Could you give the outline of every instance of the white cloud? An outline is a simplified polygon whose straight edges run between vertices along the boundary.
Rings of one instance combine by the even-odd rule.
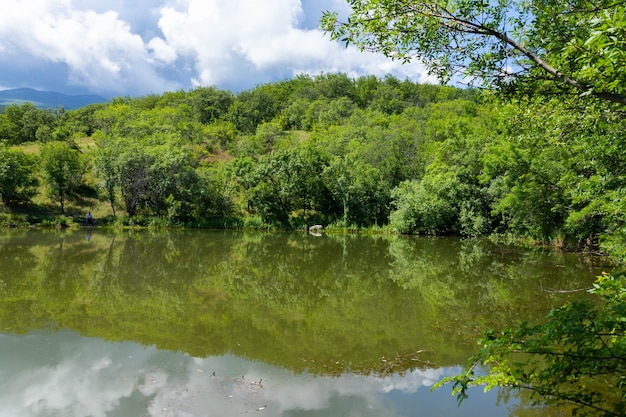
[[[70,0],[50,0],[46,1],[20,2],[11,1],[12,5],[4,5],[0,21],[0,33],[4,50],[13,54],[19,60],[22,55],[35,56],[45,62],[65,64],[69,70],[68,75],[68,83],[80,85],[103,91],[120,91],[133,88],[133,83],[149,90],[156,77],[154,71],[150,66],[148,50],[140,36],[133,33],[129,24],[121,19],[116,11],[107,11],[100,13],[90,10],[79,10],[74,8]],[[164,52],[160,49],[161,58]]]
[[[297,35],[301,32],[293,28],[301,11],[299,0],[275,0],[271,2],[261,2],[254,0],[215,0],[211,1],[197,0],[188,0],[179,3],[179,8],[168,7],[162,8],[159,25],[165,40],[178,54],[187,56],[194,60],[198,80],[203,84],[220,83],[241,69],[234,66],[242,61],[260,71],[271,69],[275,64],[284,63],[287,54],[283,39],[291,35]]]
[[[177,57],[176,50],[166,43],[163,39],[155,37],[148,42],[148,49],[152,52],[152,56],[157,60],[165,64],[170,64],[176,61]]]
[[[15,68],[28,65],[56,66],[55,75],[64,67],[68,85],[79,85],[96,92],[115,94],[142,94],[190,87],[194,85],[215,85],[221,88],[245,89],[260,83],[302,73],[344,72],[354,76],[369,74],[382,76],[388,73],[421,81],[430,80],[419,76],[425,72],[420,64],[402,65],[376,54],[362,53],[333,42],[313,25],[324,9],[334,9],[346,14],[347,2],[338,0],[161,0],[117,0],[108,2],[69,0],[4,0],[0,23],[0,62],[15,62]],[[33,69],[28,76],[38,78],[37,85],[47,76],[43,69]],[[6,72],[16,78],[25,71],[9,68]],[[9,84],[8,75],[0,75],[0,84]]]
[[[379,54],[362,53],[353,48],[347,48],[332,42],[320,30],[300,28],[297,24],[303,12],[300,0],[276,0],[272,2],[260,2],[253,0],[226,1],[187,0],[178,3],[178,7],[166,7],[162,9],[159,24],[166,43],[180,54],[190,56],[195,62],[197,74],[196,81],[200,84],[219,84],[238,71],[233,65],[242,61],[259,72],[283,72],[287,69],[292,76],[301,73],[318,74],[322,72],[345,72],[355,76],[367,74],[384,75],[389,73],[422,81],[435,82],[433,78],[424,77],[425,71],[422,65],[415,63],[407,65],[391,61]],[[345,12],[345,1],[342,7],[336,3],[329,5]]]

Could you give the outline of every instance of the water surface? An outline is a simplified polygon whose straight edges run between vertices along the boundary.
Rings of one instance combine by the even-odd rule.
[[[218,416],[258,413],[269,416],[480,416],[547,415],[555,410],[529,408],[528,400],[518,394],[476,391],[459,409],[448,387],[431,392],[430,387],[444,376],[457,373],[477,347],[475,342],[484,330],[539,320],[552,308],[585,294],[571,290],[588,287],[604,267],[597,259],[542,250],[518,249],[475,240],[347,236],[322,236],[195,231],[114,233],[92,229],[65,233],[18,232],[0,236],[0,401],[9,416]]]

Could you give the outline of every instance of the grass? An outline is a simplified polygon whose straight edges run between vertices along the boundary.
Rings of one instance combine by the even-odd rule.
[[[39,152],[41,147],[41,143],[35,142],[27,142],[16,146],[12,146],[12,148],[22,150],[24,153],[29,154],[38,154]]]
[[[74,139],[74,141],[82,152],[87,152],[95,148],[96,146],[94,139],[90,137],[82,137],[84,138],[80,138]]]
[[[43,224],[57,221],[63,217],[69,218],[74,223],[79,225],[85,224],[87,211],[91,211],[95,219],[101,224],[109,223],[112,219],[112,212],[109,205],[95,198],[87,198],[80,196],[67,200],[65,206],[65,213],[61,213],[60,205],[39,193],[30,203],[9,207],[0,202],[0,215],[7,216],[15,216],[31,224]]]
[[[12,146],[12,148],[21,150],[25,153],[30,154],[38,154],[41,149],[42,143],[38,142],[26,142],[21,144]],[[77,138],[73,140],[80,150],[85,153],[96,147],[95,141],[90,137],[85,137],[81,138]]]

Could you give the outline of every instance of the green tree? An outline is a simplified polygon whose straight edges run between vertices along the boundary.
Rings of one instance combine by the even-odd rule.
[[[413,178],[423,169],[424,164],[421,159],[426,155],[426,149],[421,148],[425,137],[420,131],[420,124],[411,118],[403,115],[391,116],[377,111],[356,109],[344,123],[328,125],[323,131],[314,132],[314,140],[328,153],[334,155],[349,155],[380,171],[387,187],[391,189],[402,181]]]
[[[268,155],[261,159],[249,175],[251,180],[244,180],[243,186],[248,183],[255,184],[248,189],[248,206],[254,213],[259,213],[265,222],[278,224],[283,226],[288,223],[289,216],[293,208],[289,190],[290,186],[291,178],[285,175],[284,167],[287,163],[288,155],[286,152],[280,151]],[[246,168],[246,166],[241,166],[241,168]],[[248,176],[242,177],[246,179]]]
[[[190,213],[189,206],[198,190],[198,177],[191,164],[191,155],[186,149],[173,146],[171,143],[148,148],[151,163],[147,168],[147,186],[145,190],[145,196],[146,204],[153,209],[156,216],[162,216],[162,210],[168,210],[168,219],[172,221],[179,217],[184,217],[183,212]]]
[[[320,213],[324,212],[330,198],[326,187],[322,180],[322,172],[327,164],[325,156],[315,147],[305,146],[300,148],[275,151],[263,157],[249,174],[242,176],[242,186],[253,184],[248,190],[250,208],[260,214],[264,221],[286,227],[292,217],[296,217],[295,222],[303,224],[311,220],[315,221]],[[241,170],[250,169],[250,165],[238,165]]]
[[[40,137],[44,140],[49,140],[51,137],[51,133],[45,134],[46,131],[51,132],[55,122],[55,117],[52,111],[40,109],[29,103],[24,103],[22,106],[23,111],[22,120],[22,141],[32,142],[38,140],[39,138],[37,134],[39,130],[41,130]]]
[[[389,78],[385,80],[385,82],[380,84],[372,98],[372,102],[369,105],[370,108],[388,114],[400,114],[405,109],[406,105],[403,99],[402,93],[399,88],[399,83],[394,78]],[[391,80],[396,81],[395,83],[389,82]]]
[[[228,166],[228,174],[233,180],[240,192],[242,192],[245,203],[245,209],[248,213],[252,213],[252,188],[257,184],[257,178],[255,174],[257,163],[251,156],[242,156],[232,161]]]
[[[504,135],[487,143],[481,159],[482,171],[478,176],[485,185],[492,200],[491,204],[492,212],[498,219],[500,232],[505,231],[543,241],[548,241],[563,234],[565,221],[572,206],[567,189],[572,185],[579,183],[580,179],[572,181],[570,167],[573,156],[572,150],[564,136],[569,136],[568,132],[562,131],[562,120],[555,120],[554,115],[560,113],[559,118],[566,115],[551,107],[552,116],[539,111],[536,115],[527,108],[520,111],[511,106],[502,110],[509,113],[508,126]]]
[[[8,106],[5,110],[4,115],[0,116],[0,140],[5,140],[9,144],[18,144],[38,140],[40,136],[46,140],[51,139],[51,133],[57,125],[62,112],[61,109],[53,110],[44,110],[36,107],[31,103],[27,102],[19,106],[15,104]],[[39,137],[37,132],[41,130]]]
[[[120,191],[125,205],[126,211],[129,217],[134,217],[140,204],[145,201],[150,181],[149,176],[149,171],[154,159],[140,145],[133,145],[127,147],[120,153],[117,166],[118,170]]]
[[[233,199],[234,197],[234,190],[229,181],[229,174],[228,170],[224,164],[213,164],[209,166],[201,167],[197,170],[199,183],[197,188],[196,203],[196,219],[217,220],[215,219],[225,220],[228,216],[232,215],[235,210]]]
[[[281,126],[286,130],[289,129],[298,129],[307,130],[311,128],[310,121],[306,120],[305,116],[311,102],[308,98],[297,98],[284,108],[281,114],[280,119]]]
[[[277,123],[262,123],[257,126],[254,141],[256,150],[255,154],[262,154],[269,153],[273,149],[275,145],[285,134]]]
[[[226,116],[230,105],[235,101],[232,93],[224,90],[220,90],[214,87],[201,87],[203,88],[198,88],[189,93],[191,104],[198,121],[204,124],[210,123]]]
[[[216,121],[204,127],[202,131],[204,136],[208,139],[207,148],[208,150],[217,149],[228,149],[234,141],[237,135],[236,129],[232,122],[224,121]]]
[[[404,233],[449,233],[474,236],[491,232],[491,197],[487,192],[487,187],[478,180],[482,170],[481,159],[485,153],[484,147],[493,142],[492,137],[500,134],[497,125],[497,114],[491,106],[478,106],[475,102],[459,99],[440,103],[428,104],[423,108],[411,108],[406,111],[406,116],[410,115],[419,121],[420,133],[423,137],[417,152],[420,156],[418,160],[426,166],[414,175],[405,177],[412,178],[392,191],[395,207],[390,216],[390,225]]]
[[[58,201],[61,207],[61,213],[65,214],[65,205],[66,201],[78,188],[83,182],[83,176],[86,170],[86,161],[82,154],[65,142],[49,142],[42,146],[40,157],[44,180],[48,188],[49,195]]]
[[[5,110],[0,120],[0,140],[6,141],[10,146],[24,142],[23,135],[23,123],[24,107],[13,104],[5,108]]]
[[[347,96],[343,96],[329,102],[318,116],[317,125],[320,127],[342,124],[345,119],[349,118],[355,109],[355,105]]]
[[[564,2],[556,0],[539,1],[503,0],[492,1],[470,0],[407,0],[385,1],[347,0],[352,12],[346,21],[341,21],[337,12],[326,12],[322,19],[322,27],[335,39],[355,45],[364,50],[381,52],[390,57],[407,61],[417,57],[428,66],[429,70],[444,82],[455,76],[467,77],[478,82],[497,87],[504,92],[514,88],[526,91],[569,90],[626,105],[626,69],[621,63],[626,57],[623,40],[626,36],[626,7],[623,2],[579,0]]]
[[[330,198],[328,190],[322,178],[322,174],[328,163],[326,155],[318,148],[308,144],[297,149],[288,151],[288,156],[284,168],[284,174],[291,178],[288,188],[294,207],[300,214],[299,219],[302,225],[319,222],[323,213],[328,211],[328,206],[330,202]]]
[[[119,181],[119,174],[118,159],[122,148],[120,143],[116,140],[103,138],[97,138],[96,142],[98,146],[93,157],[95,172],[100,180],[100,186],[104,191],[111,208],[114,217],[116,214],[115,209],[116,191]]]
[[[344,157],[335,156],[323,172],[323,179],[326,186],[332,195],[334,200],[340,203],[342,207],[342,212],[340,220],[345,227],[353,225],[364,227],[376,224],[380,225],[386,223],[388,214],[388,209],[390,197],[388,188],[379,170],[366,164],[352,156],[348,155]]]
[[[463,192],[463,186],[452,171],[435,173],[427,176],[421,181],[416,180],[403,182],[397,187],[393,189],[391,194],[395,208],[390,215],[390,225],[402,233],[449,234],[458,230],[459,214],[458,210],[459,194]]]
[[[340,73],[336,74],[329,73],[327,74],[322,74],[315,77],[315,86],[320,95],[330,100],[341,98],[346,98],[352,101],[356,98],[356,91],[354,82],[345,74]]]
[[[34,176],[35,170],[35,163],[34,158],[17,149],[11,149],[0,144],[0,196],[5,204],[10,205],[27,201],[36,194],[36,189],[37,181]]]
[[[94,118],[94,115],[98,109],[102,109],[108,105],[104,103],[99,103],[97,104],[92,104],[74,110],[64,111],[58,121],[58,125],[53,134],[57,140],[60,139],[64,140],[71,137],[89,137],[96,131],[96,122]]]
[[[277,115],[276,102],[274,97],[265,89],[258,87],[255,89],[239,93],[232,104],[229,108],[228,118],[240,131],[250,133],[254,132],[259,124],[265,122],[271,122],[273,118]]]
[[[626,220],[622,185],[626,177],[626,155],[622,145],[626,139],[626,122],[619,112],[606,111],[602,106],[590,106],[579,112],[572,111],[575,100],[550,100],[536,100],[521,106],[517,102],[501,107],[499,115],[494,114],[496,120],[505,117],[505,122],[493,128],[499,133],[483,144],[484,149],[476,164],[482,168],[475,174],[491,198],[491,208],[498,223],[497,230],[547,241],[553,239],[563,240],[567,244],[582,247],[592,247],[600,242],[602,250],[621,258],[625,244],[617,245],[619,239],[611,238],[611,248],[602,243],[612,235],[620,232]],[[476,146],[468,146],[467,150],[473,150]],[[447,160],[457,159],[451,154]],[[469,166],[463,163],[458,166]]]
[[[53,140],[53,133],[49,126],[43,125],[45,126],[40,126],[36,129],[35,136],[34,134],[36,141],[44,143]],[[60,132],[55,132],[58,133]]]

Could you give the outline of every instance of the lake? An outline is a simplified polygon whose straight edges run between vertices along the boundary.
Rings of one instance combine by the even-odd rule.
[[[97,416],[327,416],[513,416],[558,415],[559,410],[532,407],[524,393],[474,390],[459,409],[449,386],[431,392],[430,387],[444,376],[457,374],[477,347],[476,341],[485,330],[541,320],[551,308],[586,295],[572,290],[587,288],[602,271],[610,268],[603,259],[539,249],[522,249],[481,240],[379,236],[280,234],[202,231],[109,231],[98,229],[62,232],[16,231],[0,233],[0,402],[3,416]]]

